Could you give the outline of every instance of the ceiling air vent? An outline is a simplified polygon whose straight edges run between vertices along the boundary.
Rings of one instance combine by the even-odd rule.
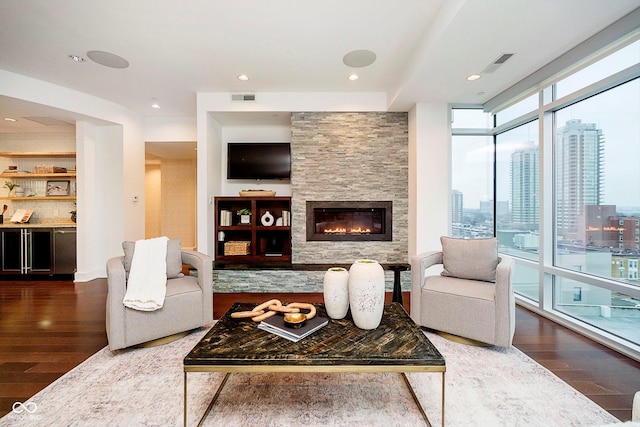
[[[483,73],[491,73],[495,71],[498,67],[502,65],[514,55],[513,53],[506,53],[504,54],[503,54],[485,68],[482,72]]]
[[[254,101],[257,99],[256,98],[255,94],[232,94],[232,101]]]

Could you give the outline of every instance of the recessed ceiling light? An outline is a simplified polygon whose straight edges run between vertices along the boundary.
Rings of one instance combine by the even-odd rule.
[[[477,80],[481,78],[481,76],[477,74],[473,74],[467,77],[468,82],[469,81],[473,81]]]
[[[349,80],[354,81],[358,80],[359,78],[360,77],[356,74],[354,73],[349,76]]]
[[[5,121],[16,122],[17,120],[17,119],[9,117],[5,117],[4,119]]]
[[[238,79],[242,81],[248,81],[249,79],[248,75],[242,74],[238,76]]]
[[[376,54],[369,50],[356,50],[346,54],[343,58],[343,63],[350,67],[358,68],[367,66],[372,64],[376,59]]]
[[[159,109],[161,108],[159,104],[157,99],[153,98],[151,101],[151,107],[155,109]]]
[[[72,54],[68,55],[68,56],[72,61],[77,62],[84,62],[85,60],[84,58],[78,55]]]
[[[129,66],[129,62],[125,59],[117,55],[107,52],[94,50],[87,52],[87,56],[92,60],[97,63],[111,68],[126,68]]]

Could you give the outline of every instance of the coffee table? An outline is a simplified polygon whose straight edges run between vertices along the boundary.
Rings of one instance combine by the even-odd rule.
[[[251,310],[256,304],[235,303],[230,309],[195,346],[183,360],[184,376],[184,425],[187,426],[187,374],[191,372],[225,372],[226,374],[198,425],[202,423],[212,409],[231,373],[243,372],[397,372],[401,374],[426,424],[431,424],[405,373],[410,372],[442,373],[442,399],[441,403],[442,423],[444,427],[445,397],[445,359],[398,303],[385,304],[381,325],[373,330],[363,330],[356,327],[350,317],[339,320],[331,320],[325,327],[296,343],[291,342],[274,334],[258,329],[257,324],[249,319],[231,319],[230,312]],[[327,317],[323,304],[314,304],[319,316]]]

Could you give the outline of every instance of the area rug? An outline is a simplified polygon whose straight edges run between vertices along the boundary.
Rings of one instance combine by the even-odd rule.
[[[183,424],[183,379],[182,360],[207,330],[203,328],[176,342],[153,348],[127,350],[114,353],[105,348],[28,400],[0,420],[0,426],[178,426]],[[400,374],[394,373],[322,374],[304,373],[246,374],[232,374],[212,411],[204,422],[205,426],[392,426],[422,426],[424,422]],[[446,358],[446,392],[445,420],[447,426],[599,426],[618,422],[615,418],[517,349],[472,347],[448,341],[435,334],[425,333]],[[196,425],[224,376],[220,373],[190,373],[188,379],[188,425]],[[433,426],[441,425],[441,373],[408,373],[408,377]]]

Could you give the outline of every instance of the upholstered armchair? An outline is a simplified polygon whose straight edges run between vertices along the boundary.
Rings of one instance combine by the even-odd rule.
[[[163,307],[154,311],[140,311],[123,306],[123,299],[125,295],[132,254],[133,242],[124,242],[125,255],[107,260],[107,277],[108,291],[106,307],[106,329],[110,350],[116,350],[164,338],[166,342],[172,341],[168,337],[209,324],[213,319],[212,270],[212,262],[210,257],[198,252],[180,249],[179,242],[175,245],[174,241],[170,241],[167,251],[167,271],[166,294]],[[197,277],[181,274],[182,264],[191,265],[197,272]]]
[[[515,328],[515,299],[512,288],[511,275],[513,260],[508,257],[497,257],[497,239],[464,240],[441,237],[443,250],[422,253],[413,257],[411,262],[412,274],[410,310],[411,318],[418,324],[427,328],[484,343],[509,348],[512,344]],[[427,270],[442,263],[442,273]]]

